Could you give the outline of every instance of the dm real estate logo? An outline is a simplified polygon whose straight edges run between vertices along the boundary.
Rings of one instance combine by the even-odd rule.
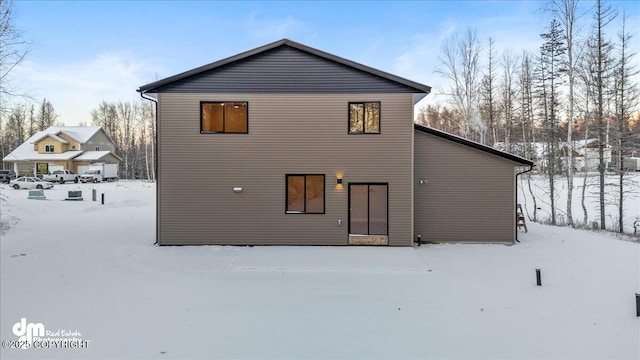
[[[24,349],[29,348],[33,341],[34,337],[36,338],[45,337],[45,329],[44,324],[40,323],[27,323],[25,318],[21,318],[20,322],[15,323],[12,328],[14,335],[18,336],[18,343],[20,344],[20,348]]]
[[[25,349],[34,348],[87,348],[90,341],[82,339],[82,334],[76,330],[47,330],[43,323],[28,323],[26,318],[21,318],[19,322],[15,323],[12,327],[13,334],[19,338],[15,341],[9,340],[3,340],[1,345],[5,348]]]

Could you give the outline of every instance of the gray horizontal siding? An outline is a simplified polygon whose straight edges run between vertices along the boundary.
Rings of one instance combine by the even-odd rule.
[[[267,94],[160,94],[159,109],[159,183],[159,238],[161,244],[281,244],[346,245],[348,240],[348,182],[389,182],[389,229],[390,245],[401,246],[411,245],[412,94],[287,95]],[[226,101],[231,100],[249,102],[249,134],[199,134],[199,101]],[[285,214],[285,174],[325,174],[325,214]],[[348,101],[381,101],[381,135],[348,135]],[[336,173],[343,173],[343,189],[336,188]],[[243,193],[233,193],[233,187],[243,187]],[[342,227],[336,224],[342,219]]]
[[[415,93],[415,89],[387,79],[326,59],[286,46],[282,46],[199,74],[153,90],[159,93],[167,92],[176,93],[258,93],[262,92],[275,93]]]
[[[98,146],[101,151],[108,151],[115,152],[115,145],[109,138],[104,131],[100,130],[93,135],[88,141],[80,146],[81,150],[85,150],[94,151]]]
[[[444,242],[495,242],[512,243],[515,239],[515,168],[518,164],[500,157],[428,134],[416,130],[415,137],[415,174],[414,231],[416,236],[420,234],[423,241]],[[420,185],[420,180],[427,181]]]

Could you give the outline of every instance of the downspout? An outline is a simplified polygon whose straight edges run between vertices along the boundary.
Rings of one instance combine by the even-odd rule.
[[[532,171],[534,166],[533,162],[529,167],[529,169],[521,172],[517,173],[515,177],[516,181],[515,182],[515,203],[517,209],[518,195],[518,176],[519,176]],[[518,239],[518,231],[517,226],[516,224],[515,235],[515,240],[516,242],[520,242]],[[517,223],[517,218],[516,221]]]
[[[149,96],[145,96],[145,91],[140,91],[140,96],[144,99],[152,101],[155,105],[156,129],[154,136],[154,152],[155,158],[153,163],[155,175],[156,187],[156,239],[154,245],[158,245],[159,233],[159,197],[158,174],[157,162],[158,154],[157,149],[158,143],[157,139],[158,133],[158,127],[157,129],[158,121],[158,100]]]

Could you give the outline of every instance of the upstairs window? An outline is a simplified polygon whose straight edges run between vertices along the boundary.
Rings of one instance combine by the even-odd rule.
[[[201,102],[201,133],[237,133],[244,134],[248,133],[248,102]]]
[[[349,102],[349,134],[380,134],[380,102]]]
[[[286,205],[286,213],[315,214],[324,214],[325,198],[325,174],[319,175],[286,175],[287,198]]]
[[[55,152],[54,148],[54,145],[45,145],[45,152],[48,153],[53,153]]]

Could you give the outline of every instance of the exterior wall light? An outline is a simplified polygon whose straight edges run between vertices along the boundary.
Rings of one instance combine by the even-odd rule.
[[[342,178],[338,178],[336,179],[337,181],[337,185],[342,185]]]

